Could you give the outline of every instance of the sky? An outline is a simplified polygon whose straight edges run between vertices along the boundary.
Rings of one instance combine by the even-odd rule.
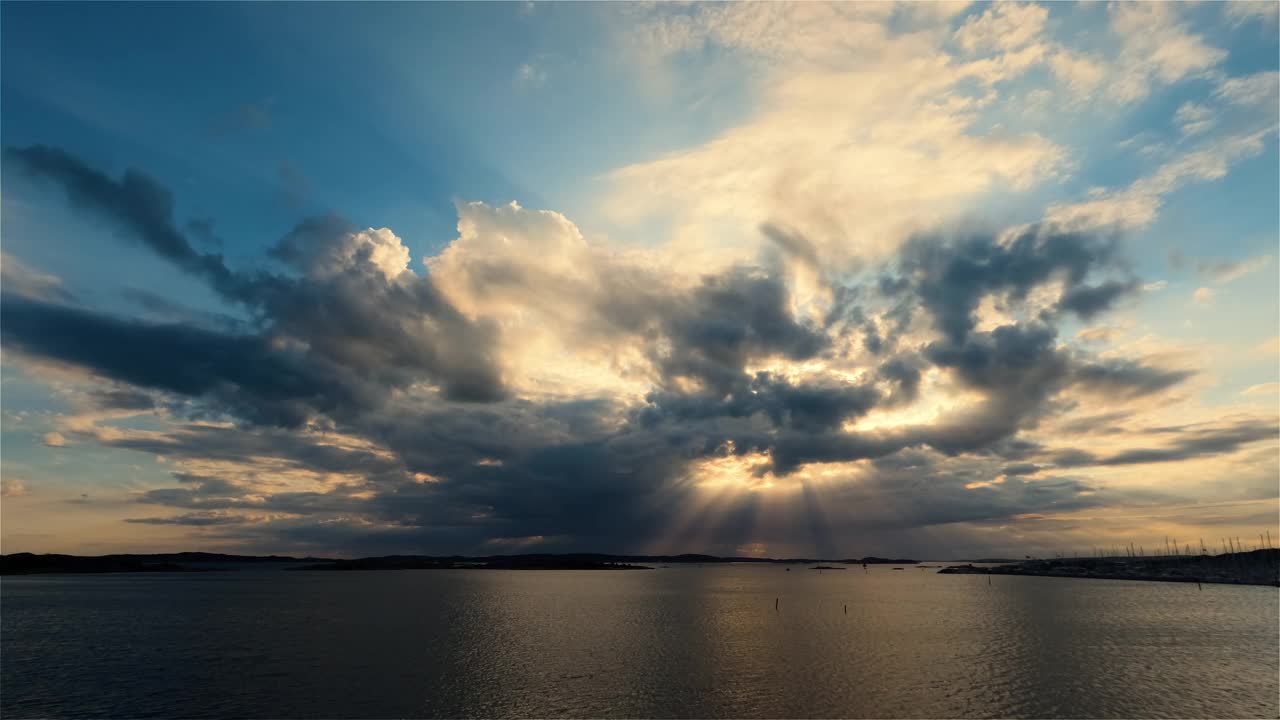
[[[5,552],[105,553],[192,550],[344,556],[575,551],[825,557],[1093,554],[1096,548],[1220,547],[1224,538],[1280,540],[1279,3],[536,3],[5,3],[0,6],[0,485],[0,547]]]

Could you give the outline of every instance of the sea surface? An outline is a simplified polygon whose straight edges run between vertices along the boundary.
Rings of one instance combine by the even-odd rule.
[[[843,717],[873,718],[1065,717],[1277,717],[1280,713],[1280,609],[1277,588],[1003,576],[938,575],[934,569],[816,571],[768,564],[661,568],[650,571],[523,571],[437,570],[354,572],[292,572],[260,569],[217,573],[7,577],[0,581],[0,715],[5,717],[268,717],[279,718],[500,717]]]

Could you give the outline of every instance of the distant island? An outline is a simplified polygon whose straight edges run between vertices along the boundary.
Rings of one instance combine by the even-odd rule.
[[[294,565],[289,570],[332,571],[423,569],[578,570],[623,570],[652,569],[652,565],[691,565],[738,563],[774,564],[826,564],[814,569],[846,569],[837,565],[880,564],[917,564],[916,560],[872,557],[837,560],[794,558],[724,557],[700,554],[660,555],[616,555],[592,553],[498,555],[488,556],[447,556],[401,555],[346,559],[283,556],[279,555],[253,556],[198,552],[180,552],[153,554],[118,554],[98,556],[19,553],[0,555],[0,575],[160,572],[201,572],[237,569],[231,566],[247,564]]]
[[[288,569],[292,570],[349,571],[427,569],[494,569],[517,570],[652,570],[652,567],[585,555],[547,555],[498,556],[482,558],[459,557],[445,558],[426,556],[390,556],[343,560],[329,561]]]
[[[12,575],[54,573],[76,574],[93,573],[171,572],[203,572],[220,570],[231,564],[250,564],[323,562],[323,558],[278,556],[247,556],[217,553],[195,552],[152,554],[117,554],[98,556],[79,556],[60,554],[17,553],[0,556],[0,575]]]
[[[1176,582],[1244,584],[1280,586],[1280,549],[1260,549],[1255,551],[1212,555],[1186,555],[1176,556],[1032,559],[993,567],[979,567],[971,564],[950,566],[939,570],[939,574],[979,574],[1138,580]]]

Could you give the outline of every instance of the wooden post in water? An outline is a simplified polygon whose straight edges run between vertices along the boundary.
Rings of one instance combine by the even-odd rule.
[[[844,604],[844,614],[847,615],[847,604]]]
[[[775,611],[778,611],[779,607],[779,598],[775,598]]]

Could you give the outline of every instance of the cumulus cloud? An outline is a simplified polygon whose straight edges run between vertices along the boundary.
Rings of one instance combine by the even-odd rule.
[[[1176,8],[1112,8],[1121,61],[1046,43],[1047,9],[1013,4],[981,6],[959,21],[952,6],[856,4],[627,6],[636,39],[670,58],[709,47],[733,53],[759,71],[761,107],[706,142],[610,172],[605,209],[615,220],[668,212],[677,226],[673,241],[624,245],[588,236],[564,213],[461,201],[456,238],[416,267],[404,242],[391,228],[355,226],[334,214],[304,218],[258,258],[223,259],[210,220],[181,222],[172,192],[141,170],[107,173],[56,147],[8,148],[5,164],[61,190],[71,204],[209,287],[236,316],[198,313],[148,291],[128,291],[126,308],[105,312],[26,270],[5,279],[0,331],[6,354],[74,375],[81,414],[58,425],[60,440],[164,457],[170,480],[129,491],[130,523],[195,528],[203,538],[352,554],[517,548],[685,551],[777,544],[797,535],[826,554],[867,538],[1103,508],[1127,497],[1090,473],[1098,469],[1231,456],[1275,440],[1275,422],[1266,417],[1142,429],[1143,412],[1172,403],[1202,374],[1176,357],[1113,344],[1123,335],[1105,317],[1151,290],[1129,263],[1120,229],[1149,225],[1167,195],[1189,183],[1221,178],[1233,163],[1260,153],[1271,130],[1211,138],[1209,106],[1188,103],[1174,117],[1186,136],[1202,143],[1128,185],[1051,207],[1043,223],[989,230],[947,221],[990,190],[1023,191],[1071,170],[1072,158],[1053,141],[1031,132],[974,132],[1003,85],[1043,66],[1075,95],[1098,91],[1125,101],[1216,68],[1223,55],[1185,27]],[[1223,104],[1245,106],[1262,81],[1214,78]],[[1213,260],[1199,269],[1219,283],[1248,272],[1247,263]],[[150,412],[145,426],[116,420]]]
[[[67,444],[66,439],[61,433],[55,432],[50,432],[42,435],[42,443],[48,447],[63,447]]]

